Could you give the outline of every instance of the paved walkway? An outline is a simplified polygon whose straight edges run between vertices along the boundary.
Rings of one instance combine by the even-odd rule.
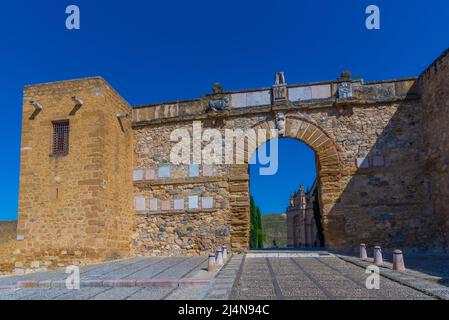
[[[365,285],[367,275],[364,269],[344,261],[334,256],[326,257],[288,257],[282,258],[260,257],[246,258],[240,277],[230,298],[240,300],[361,300],[373,299],[378,300],[386,300],[397,299],[401,300],[414,299],[430,300],[432,297],[410,288],[401,285],[385,278],[381,278],[380,290],[368,290]]]
[[[208,273],[205,269],[207,265],[207,257],[155,257],[137,258],[81,267],[81,290],[69,290],[65,288],[66,275],[63,270],[32,275],[5,277],[0,278],[0,300],[61,300],[99,300],[177,300],[225,300],[229,299],[242,300],[345,300],[349,299],[404,300],[412,299],[427,300],[436,298],[428,288],[436,284],[422,279],[418,281],[409,273],[397,273],[383,267],[379,290],[368,290],[365,286],[367,275],[364,268],[371,262],[344,256],[337,256],[323,252],[314,253],[308,252],[299,253],[279,252],[258,252],[245,255],[235,255],[228,259],[222,269],[214,273]],[[409,279],[407,283],[400,279]]]
[[[69,290],[65,288],[65,280],[68,276],[64,270],[20,276],[4,277],[0,278],[0,300],[55,300],[66,299],[85,300],[89,299],[112,300],[118,300],[131,299],[135,300],[188,299],[195,299],[207,286],[216,273],[208,273],[205,269],[207,265],[207,257],[144,257],[128,259],[101,264],[85,266],[80,268],[80,290]]]

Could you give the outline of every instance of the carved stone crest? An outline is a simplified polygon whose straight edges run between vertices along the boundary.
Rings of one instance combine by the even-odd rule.
[[[338,98],[343,99],[345,99],[352,98],[353,94],[352,93],[352,87],[351,83],[347,82],[343,82],[338,85]]]
[[[285,135],[285,114],[282,112],[280,112],[276,114],[276,127],[279,133],[279,137],[280,135],[281,137]]]
[[[223,99],[209,100],[208,110],[207,110],[208,112],[213,111],[222,111],[226,110],[229,106],[229,99],[226,97],[221,98]]]
[[[213,88],[212,86],[213,92],[213,96],[212,94],[211,98],[208,103],[208,107],[207,112],[216,111],[222,111],[226,110],[229,106],[229,99],[227,96],[223,94],[223,90],[222,87],[220,83],[214,83]]]

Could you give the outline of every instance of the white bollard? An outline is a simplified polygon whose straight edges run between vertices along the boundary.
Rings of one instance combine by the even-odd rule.
[[[360,243],[360,257],[361,259],[365,260],[369,257],[367,257],[366,244],[362,243],[361,245]]]
[[[222,248],[223,254],[223,260],[226,261],[227,257],[227,246],[223,246]]]
[[[216,263],[215,254],[211,253],[210,252],[208,259],[208,272],[215,272],[216,270]]]
[[[374,249],[374,264],[379,266],[383,265],[383,259],[382,255],[381,248],[380,246],[375,246]]]
[[[216,259],[216,263],[217,267],[221,267],[223,264],[223,253],[221,249],[218,249],[217,252]]]
[[[402,272],[405,271],[405,265],[403,257],[403,254],[401,250],[395,250],[393,254],[393,270],[400,271]]]

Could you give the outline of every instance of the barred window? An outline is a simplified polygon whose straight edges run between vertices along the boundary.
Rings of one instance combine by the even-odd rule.
[[[59,156],[64,156],[68,154],[69,144],[69,121],[58,121],[53,123],[53,137],[52,154]]]

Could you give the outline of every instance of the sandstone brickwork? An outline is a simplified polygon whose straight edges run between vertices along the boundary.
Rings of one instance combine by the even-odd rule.
[[[19,207],[17,253],[14,257],[17,272],[25,272],[31,269],[42,269],[127,256],[130,254],[130,245],[133,221],[131,189],[132,134],[129,128],[129,118],[118,119],[117,114],[121,112],[130,114],[131,110],[127,103],[101,78],[86,79],[30,86],[25,88],[23,106],[21,165]],[[69,153],[65,156],[56,156],[52,154],[52,123],[61,120],[68,120],[70,125],[69,138]],[[30,118],[35,109],[31,103],[32,99],[44,107],[34,118]],[[84,104],[77,110],[73,100],[75,96],[83,100]]]
[[[16,244],[16,240],[17,222],[15,221],[4,221],[0,223],[0,274],[5,273],[12,272],[14,269],[14,264],[12,259],[15,249]]]
[[[448,207],[449,199],[449,86],[448,82],[449,76],[449,50],[444,53],[430,66],[423,73],[419,79],[419,86],[422,96],[423,112],[423,132],[425,143],[425,151],[424,155],[426,159],[425,166],[426,172],[430,178],[429,193],[432,206],[435,211],[435,218],[437,227],[434,231],[434,237],[440,240],[446,249],[449,249],[449,211]]]

